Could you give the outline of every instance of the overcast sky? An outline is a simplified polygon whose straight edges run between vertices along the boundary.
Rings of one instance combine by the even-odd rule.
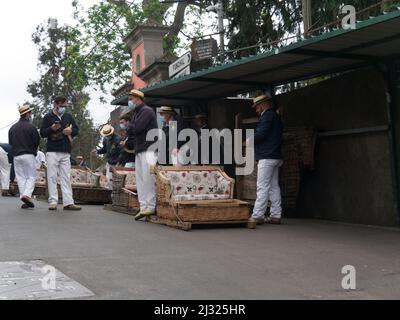
[[[27,82],[38,78],[37,65],[37,51],[31,40],[31,36],[38,24],[46,21],[50,17],[54,17],[58,19],[60,25],[67,23],[73,23],[71,0],[21,0],[17,1],[1,1],[0,20],[0,40],[2,44],[0,52],[0,68],[1,72],[0,81],[0,142],[8,142],[8,131],[9,127],[1,129],[18,119],[17,105],[31,98],[26,91]],[[109,112],[114,108],[110,105],[99,105],[94,95],[89,108],[95,123],[103,123],[107,121]],[[80,0],[86,7],[92,4],[101,2],[99,0]]]

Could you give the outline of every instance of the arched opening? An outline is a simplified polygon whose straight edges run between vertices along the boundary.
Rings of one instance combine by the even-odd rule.
[[[135,66],[136,74],[139,74],[141,69],[141,59],[139,53],[136,57],[136,61]]]

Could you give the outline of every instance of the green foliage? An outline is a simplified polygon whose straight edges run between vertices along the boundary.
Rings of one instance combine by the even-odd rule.
[[[313,25],[312,29],[320,28],[326,25],[339,19],[340,17],[339,12],[341,5],[350,5],[354,6],[357,12],[357,20],[362,20],[367,19],[371,16],[381,15],[383,11],[389,11],[397,8],[400,4],[400,0],[389,0],[383,3],[382,4],[382,0],[348,0],[344,1],[336,0],[320,0],[312,2],[312,15]],[[328,31],[332,30],[333,26],[329,26],[323,29],[323,31]],[[368,10],[364,10],[372,6],[374,7]]]
[[[282,38],[285,34],[295,32],[299,22],[301,20],[298,0],[278,1],[271,0],[255,1],[237,1],[225,0],[225,10],[229,23],[226,36],[229,39],[228,48],[232,50],[274,41]],[[258,52],[261,49],[256,47],[241,51],[231,55],[232,58],[237,58]]]
[[[226,17],[229,21],[226,36],[229,40],[228,47],[231,50],[253,46],[254,47],[229,54],[229,59],[239,58],[243,56],[251,55],[278,45],[276,41],[280,40],[290,35],[295,35],[300,33],[302,21],[302,0],[296,0],[277,1],[273,0],[250,0],[244,1],[224,0],[224,6]],[[382,4],[368,10],[364,9],[382,2],[382,0],[311,0],[312,6],[312,29],[321,28],[320,32],[325,32],[330,31],[338,25],[334,25],[326,26],[340,18],[339,12],[342,5],[353,5],[357,12],[365,10],[357,15],[357,20],[362,20],[366,19],[370,16],[375,16],[381,14],[384,10],[389,11],[399,6],[400,0],[393,1],[389,0]],[[260,44],[270,43],[272,44],[260,46]]]
[[[139,5],[134,3],[122,5],[116,5],[112,3],[105,2],[91,6],[88,10],[84,10],[78,1],[73,1],[74,12],[74,16],[77,22],[76,28],[81,31],[81,40],[82,52],[86,52],[85,63],[85,68],[88,80],[91,85],[98,88],[101,92],[106,92],[106,85],[111,84],[116,87],[121,85],[131,78],[131,53],[129,48],[123,41],[124,37],[138,24],[144,22],[144,15]]]
[[[142,4],[143,15],[150,23],[154,23],[161,24],[164,22],[164,18],[167,11],[171,6],[171,4],[163,4],[158,0],[144,0]]]

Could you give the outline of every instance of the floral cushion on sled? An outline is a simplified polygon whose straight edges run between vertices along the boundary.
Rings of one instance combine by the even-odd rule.
[[[81,169],[73,169],[75,168],[71,169],[71,184],[74,186],[92,186],[91,176],[89,171]]]
[[[92,187],[96,188],[100,187],[105,188],[107,183],[106,177],[99,174],[91,173],[93,172],[83,169],[71,168],[71,175],[70,173],[72,187]],[[38,169],[37,172],[36,185],[41,186],[46,186],[47,184],[46,169]],[[60,180],[58,176],[57,183],[60,184]]]
[[[170,180],[172,189],[172,198],[175,200],[212,200],[229,199],[231,196],[231,184],[220,172],[215,170],[193,171],[172,171],[164,170],[160,172]]]
[[[47,183],[46,173],[44,169],[41,169],[37,170],[36,184],[41,186],[45,186]]]
[[[177,201],[190,201],[209,200],[223,200],[230,199],[230,197],[225,195],[213,194],[199,194],[195,195],[191,194],[193,195],[174,195],[172,196],[172,200]]]
[[[106,188],[108,183],[107,180],[106,176],[102,175],[101,174],[100,181],[100,187],[102,188]]]

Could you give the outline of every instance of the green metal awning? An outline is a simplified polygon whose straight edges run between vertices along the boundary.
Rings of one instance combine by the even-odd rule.
[[[372,64],[386,60],[400,57],[400,9],[359,23],[354,30],[348,30],[340,29],[283,47],[260,54],[243,58],[226,64],[199,71],[178,79],[165,81],[142,89],[146,96],[146,102],[150,105],[186,105],[198,101],[204,101],[231,96],[260,88],[264,88],[348,70]],[[127,95],[116,100],[111,104],[127,104]]]

